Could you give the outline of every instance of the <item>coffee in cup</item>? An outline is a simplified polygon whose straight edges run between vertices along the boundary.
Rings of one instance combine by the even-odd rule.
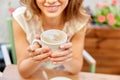
[[[53,51],[55,50],[59,50],[59,46],[62,44],[64,44],[67,40],[67,34],[63,31],[55,29],[50,29],[52,30],[47,30],[42,33],[41,36],[41,42],[42,46],[46,46],[50,47]]]

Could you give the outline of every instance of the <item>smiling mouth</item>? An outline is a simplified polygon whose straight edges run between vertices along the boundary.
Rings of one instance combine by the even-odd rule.
[[[60,6],[46,6],[47,11],[50,12],[54,12],[58,11],[59,7]]]

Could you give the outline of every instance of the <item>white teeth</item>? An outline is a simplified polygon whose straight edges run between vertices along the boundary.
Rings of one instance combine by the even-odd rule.
[[[51,10],[54,10],[58,7],[47,7]]]
[[[46,7],[48,11],[53,12],[58,10],[58,6],[50,6]]]

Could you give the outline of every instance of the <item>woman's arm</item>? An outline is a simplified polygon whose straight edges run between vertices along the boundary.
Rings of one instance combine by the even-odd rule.
[[[83,58],[82,53],[84,46],[84,40],[86,29],[86,27],[83,28],[79,31],[75,33],[76,34],[72,37],[71,41],[64,44],[61,44],[60,47],[61,50],[56,51],[51,54],[50,60],[55,64],[63,64],[64,68],[65,66],[65,71],[69,72],[73,74],[75,74],[81,71],[81,70],[83,63]]]
[[[84,27],[74,35],[71,40],[72,44],[72,52],[73,56],[72,60],[71,60],[68,62],[64,63],[64,66],[66,70],[67,71],[74,74],[80,72],[82,68],[83,64],[83,58],[82,53],[84,46],[84,40],[86,31],[86,27]]]
[[[48,53],[41,55],[30,56],[30,54],[36,54],[36,52],[31,52],[28,50],[27,49],[30,45],[26,39],[27,39],[26,36],[25,32],[24,32],[20,26],[16,21],[17,20],[13,19],[13,24],[14,38],[16,51],[17,59],[18,69],[20,73],[22,76],[27,78],[28,77],[29,77],[36,72],[36,69],[37,71],[39,67],[40,69],[40,63],[45,59],[43,58],[47,58],[50,54],[51,53]],[[39,48],[40,50],[42,49],[40,48]]]

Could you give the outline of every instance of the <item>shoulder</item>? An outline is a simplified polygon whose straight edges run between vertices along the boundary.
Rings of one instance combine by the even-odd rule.
[[[82,24],[86,24],[87,23],[91,20],[91,16],[88,10],[86,10],[88,9],[82,6],[79,10],[80,14],[80,21]],[[78,19],[78,21],[79,21],[79,20]]]
[[[77,20],[75,20],[75,23],[78,30],[80,30],[84,28],[84,27],[88,27],[86,26],[90,23],[91,19],[91,16],[88,11],[84,8],[81,8],[80,11],[80,18]]]
[[[87,17],[90,16],[89,10],[86,8],[82,6],[81,7],[79,10],[79,11],[81,15],[86,17],[87,15]]]
[[[90,19],[87,15],[87,17],[84,17],[83,20],[72,20],[72,23],[71,21],[74,31],[75,29],[75,33],[76,32],[84,28],[84,27],[88,27],[85,25],[89,24]]]
[[[18,7],[12,14],[14,21],[18,22],[15,24],[19,24],[21,28],[25,31],[26,29],[27,22],[24,16],[24,12],[26,11],[26,7],[25,7],[21,6],[23,7]]]
[[[12,13],[13,17],[20,15],[24,13],[26,9],[27,8],[22,6],[20,7],[19,7]]]

